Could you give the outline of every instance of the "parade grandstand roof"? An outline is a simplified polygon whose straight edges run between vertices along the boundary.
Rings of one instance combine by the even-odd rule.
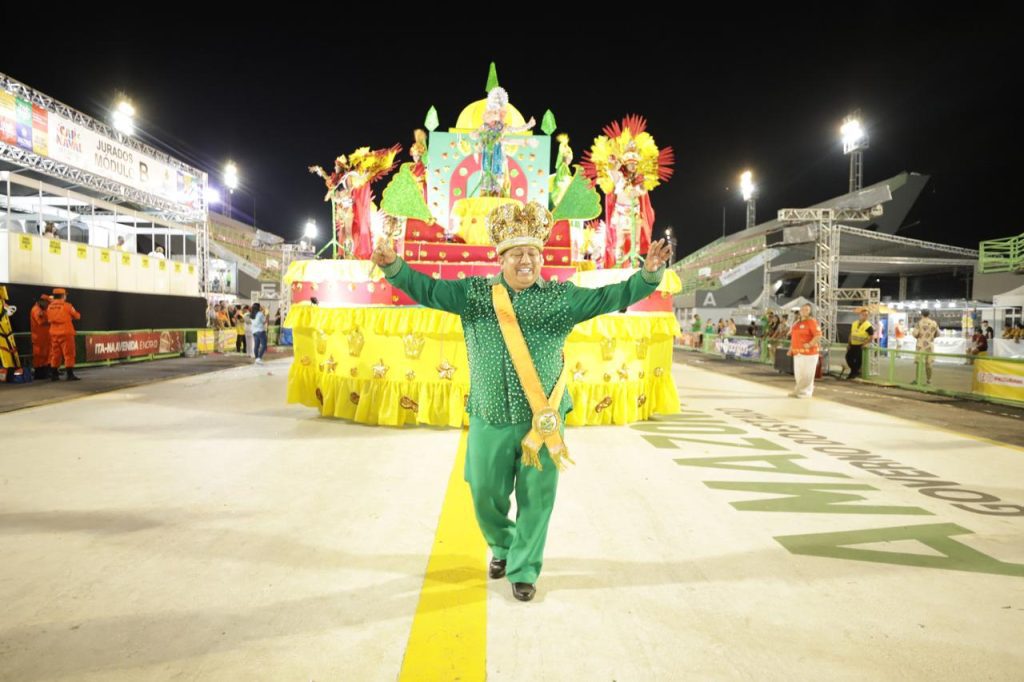
[[[974,267],[979,251],[906,237],[896,234],[929,179],[927,175],[905,172],[858,191],[831,198],[806,208],[865,209],[881,204],[882,212],[867,222],[848,224],[840,220],[840,248],[839,269],[842,274],[921,275],[950,271],[959,267]],[[773,273],[783,274],[813,273],[816,229],[814,222],[798,223],[773,219],[714,241],[673,265],[682,279],[684,292],[700,288],[716,288],[722,285],[721,278],[753,264],[758,268],[765,257],[758,264],[751,261],[767,250]]]

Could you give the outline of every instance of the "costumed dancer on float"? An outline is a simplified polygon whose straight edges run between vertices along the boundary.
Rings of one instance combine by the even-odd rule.
[[[494,87],[489,91],[482,126],[469,135],[475,144],[474,160],[479,161],[481,168],[481,178],[479,197],[509,197],[506,154],[506,145],[520,144],[522,142],[507,140],[508,136],[526,132],[535,126],[535,119],[531,117],[525,126],[509,126],[505,121],[509,99],[506,91],[500,87]]]
[[[572,168],[573,152],[569,144],[569,136],[563,133],[555,137],[559,144],[556,160],[556,173],[552,176],[549,191],[551,209],[553,209],[560,203],[572,181],[573,173]]]
[[[653,243],[643,269],[621,283],[594,289],[577,287],[572,282],[544,282],[541,276],[542,250],[554,223],[549,211],[533,201],[525,206],[511,203],[493,210],[487,220],[489,234],[498,254],[501,273],[493,277],[470,277],[460,280],[437,280],[409,268],[384,239],[379,242],[372,259],[383,271],[388,281],[422,305],[460,315],[470,364],[470,394],[467,407],[470,420],[464,477],[470,486],[478,524],[493,554],[489,569],[490,578],[508,577],[516,600],[530,601],[542,568],[544,547],[560,470],[571,460],[563,439],[565,415],[573,408],[566,386],[569,371],[562,355],[566,340],[576,323],[625,308],[653,294],[661,280],[669,253],[663,241]],[[515,492],[518,510],[515,521],[508,517],[511,493]]]
[[[428,140],[426,131],[422,129],[414,129],[414,142],[410,148],[410,153],[413,163],[411,171],[419,183],[423,191],[425,200],[427,196],[426,177],[426,163],[428,156]]]
[[[400,144],[387,149],[371,150],[367,147],[359,148],[347,156],[343,154],[336,159],[333,173],[329,174],[320,166],[310,166],[309,171],[324,179],[327,190],[324,201],[331,201],[337,243],[341,258],[369,259],[373,247],[371,229],[372,199],[371,186],[395,168],[395,158],[401,150]]]
[[[606,196],[605,205],[606,242],[604,267],[636,267],[642,254],[650,245],[655,216],[648,193],[673,175],[674,152],[670,146],[659,150],[652,136],[646,132],[647,121],[639,116],[627,116],[621,123],[615,122],[603,129],[604,134],[595,139],[592,148],[585,153],[583,164],[585,174],[598,184]]]

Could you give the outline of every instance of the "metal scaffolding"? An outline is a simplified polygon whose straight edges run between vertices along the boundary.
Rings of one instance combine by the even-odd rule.
[[[841,222],[869,222],[882,214],[883,207],[879,204],[866,209],[844,208],[800,208],[779,210],[778,219],[781,223],[790,225],[811,223],[815,229],[815,247],[814,270],[816,316],[819,322],[826,345],[836,342],[837,297]]]
[[[849,192],[854,192],[862,189],[863,181],[863,152],[859,150],[850,153],[850,165]]]
[[[195,228],[196,235],[197,266],[200,272],[200,287],[204,296],[209,290],[209,231],[206,195],[208,177],[206,173],[143,143],[133,137],[120,134],[107,125],[0,72],[0,88],[47,111],[69,120],[82,127],[114,140],[126,147],[155,159],[168,166],[199,179],[199,199],[196,207],[188,207],[173,201],[88,172],[15,146],[0,143],[0,159],[37,173],[71,183],[71,187],[81,187],[100,193],[101,201],[117,204],[128,203],[146,207],[155,217]]]
[[[202,179],[198,208],[187,210],[174,201],[132,188],[14,146],[0,144],[0,159],[57,178],[107,194],[114,201],[127,201],[153,208],[160,212],[160,217],[174,222],[193,224],[204,220],[207,209],[205,195],[207,174],[145,144],[130,136],[121,135],[105,124],[0,72],[0,88],[46,110],[111,139],[117,140],[119,144],[156,159],[170,167]]]
[[[840,254],[838,261],[842,271],[849,273],[853,272],[891,274],[881,270],[886,266],[891,266],[891,269],[898,269],[898,266],[970,267],[972,267],[975,261],[967,258],[934,258],[924,257],[844,255]],[[783,268],[789,272],[814,272],[816,261],[812,260],[806,260],[788,263]]]
[[[200,274],[200,293],[206,298],[210,292],[210,249],[209,240],[210,230],[208,221],[204,221],[197,225],[196,243],[197,261]]]
[[[764,262],[763,271],[763,284],[760,309],[762,313],[766,312],[771,308],[773,297],[773,290],[771,278],[771,259],[766,257]]]
[[[855,236],[860,236],[874,240],[907,246],[924,248],[929,250],[966,256],[975,259],[980,255],[978,250],[926,241],[908,237],[869,230],[852,226],[842,225],[840,234]]]

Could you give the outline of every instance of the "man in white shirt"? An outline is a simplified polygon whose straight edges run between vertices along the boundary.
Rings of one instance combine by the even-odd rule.
[[[259,303],[254,303],[251,310],[252,326],[254,344],[255,364],[263,364],[262,359],[267,347],[267,323],[266,316]]]

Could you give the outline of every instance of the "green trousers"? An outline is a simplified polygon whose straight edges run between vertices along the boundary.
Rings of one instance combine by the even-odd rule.
[[[507,560],[506,575],[510,582],[535,583],[541,572],[546,535],[555,499],[559,473],[550,457],[546,446],[539,451],[542,470],[522,465],[521,439],[529,432],[531,424],[495,425],[471,415],[468,437],[464,478],[470,485],[476,517],[481,531],[495,558]],[[517,511],[515,520],[508,518],[513,490],[516,497]],[[564,437],[564,419],[561,432]]]

